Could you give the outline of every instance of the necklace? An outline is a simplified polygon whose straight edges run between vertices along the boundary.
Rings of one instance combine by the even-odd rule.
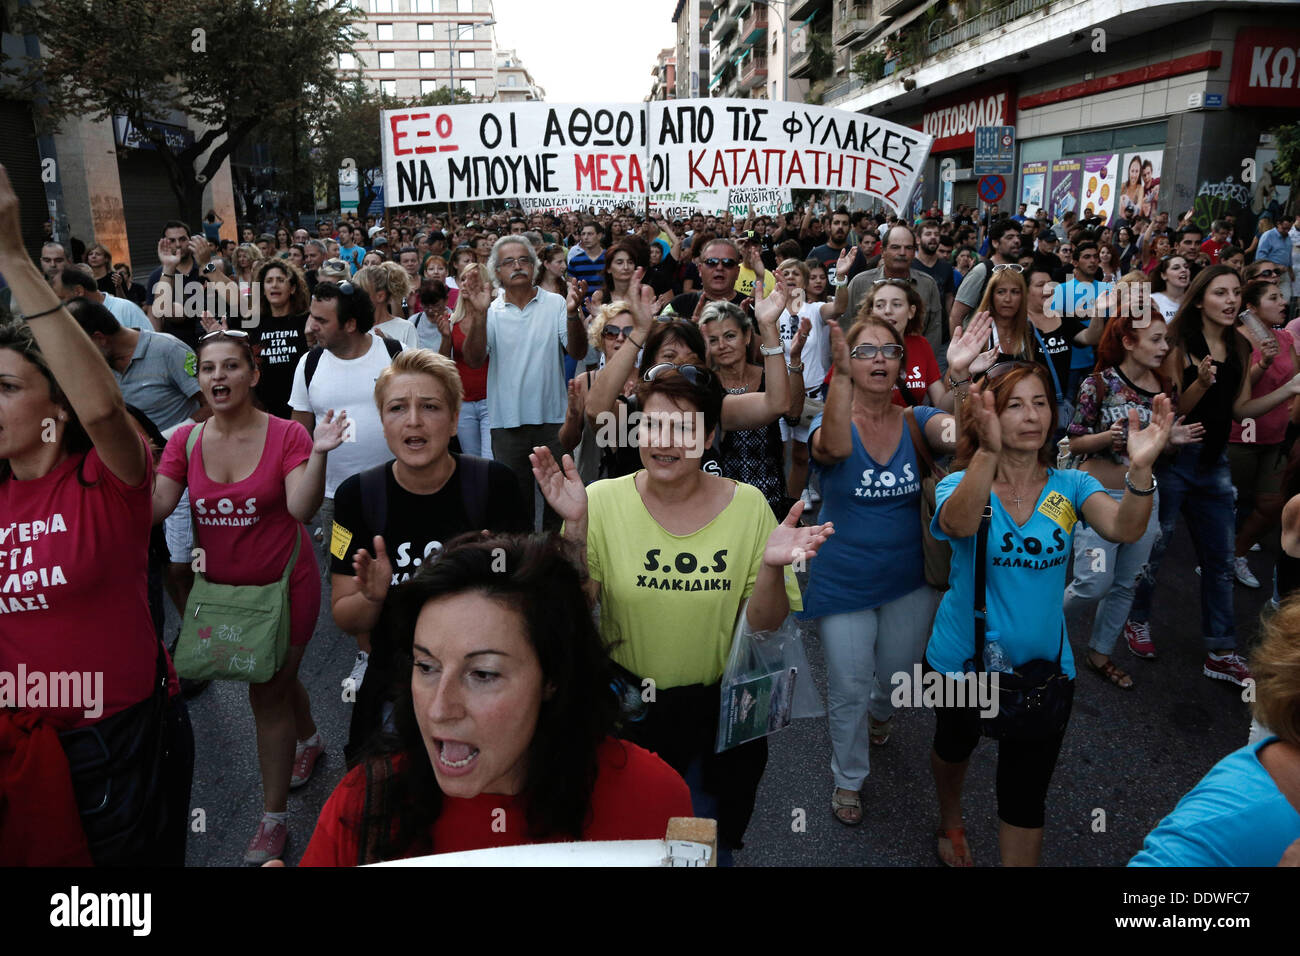
[[[725,381],[722,382],[728,394],[736,395],[748,393],[749,389],[748,383],[744,383],[744,379],[748,376],[745,372],[742,372],[742,380],[743,384],[738,387],[727,387]],[[723,376],[719,373],[720,381]]]

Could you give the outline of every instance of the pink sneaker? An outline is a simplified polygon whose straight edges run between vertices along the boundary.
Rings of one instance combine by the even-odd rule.
[[[1149,624],[1141,622],[1126,621],[1124,628],[1124,637],[1131,652],[1137,657],[1147,659],[1155,659],[1158,655],[1150,637]]]
[[[287,841],[287,825],[263,818],[244,855],[244,863],[260,865],[274,859],[279,859],[284,853]]]
[[[290,782],[289,786],[291,790],[299,788],[309,782],[317,763],[324,754],[324,748],[322,743],[310,746],[297,748]]]
[[[1240,686],[1245,686],[1248,681],[1254,680],[1244,659],[1235,652],[1230,652],[1221,658],[1216,658],[1211,655],[1207,655],[1203,667],[1203,674],[1210,678],[1230,681]]]

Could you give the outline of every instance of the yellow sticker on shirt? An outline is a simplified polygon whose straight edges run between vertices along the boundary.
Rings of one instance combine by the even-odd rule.
[[[332,526],[330,553],[340,560],[344,559],[353,534],[335,520]]]
[[[1067,533],[1071,533],[1078,519],[1071,501],[1058,492],[1052,492],[1047,497],[1037,511],[1055,522]]]

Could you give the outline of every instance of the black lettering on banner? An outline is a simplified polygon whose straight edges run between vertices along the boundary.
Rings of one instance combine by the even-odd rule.
[[[547,147],[554,145],[565,146],[566,142],[561,124],[555,110],[551,108],[548,112],[543,135],[543,145]]]
[[[574,146],[586,146],[590,138],[592,127],[591,115],[581,108],[576,108],[570,114],[568,127],[570,143]]]
[[[396,163],[398,194],[398,201],[425,202],[437,198],[430,170],[426,162],[414,159]]]
[[[663,154],[656,154],[651,157],[648,181],[649,189],[652,193],[669,192],[671,188],[668,165]]]
[[[485,113],[481,119],[479,132],[482,145],[490,150],[498,147],[502,139],[503,131],[499,120],[491,113]],[[490,122],[495,132],[489,133],[488,128]]]

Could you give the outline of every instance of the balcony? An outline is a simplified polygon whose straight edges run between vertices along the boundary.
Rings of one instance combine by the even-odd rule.
[[[833,26],[832,35],[834,46],[840,47],[860,42],[887,22],[874,13],[869,3],[856,3],[848,5],[843,15],[838,17]]]
[[[877,0],[876,5],[878,14],[883,17],[892,17],[896,18],[912,9],[925,3],[929,5],[928,0]]]
[[[714,7],[706,24],[706,29],[711,30],[710,37],[715,40],[725,36],[737,26],[737,12],[738,0],[721,0]]]
[[[1008,2],[986,9],[971,17],[954,25],[948,20],[938,19],[931,24],[927,38],[927,53],[931,56],[964,42],[999,29],[1011,22],[1037,10],[1049,6],[1054,0],[1008,0]]]
[[[743,46],[751,45],[761,41],[767,29],[767,7],[754,4],[751,4],[742,19],[738,37],[738,45]]]
[[[739,86],[743,89],[751,89],[764,84],[767,77],[767,59],[766,54],[752,55],[745,58],[739,66]]]
[[[789,16],[791,23],[796,23],[806,19],[823,8],[830,9],[830,0],[789,0]]]

